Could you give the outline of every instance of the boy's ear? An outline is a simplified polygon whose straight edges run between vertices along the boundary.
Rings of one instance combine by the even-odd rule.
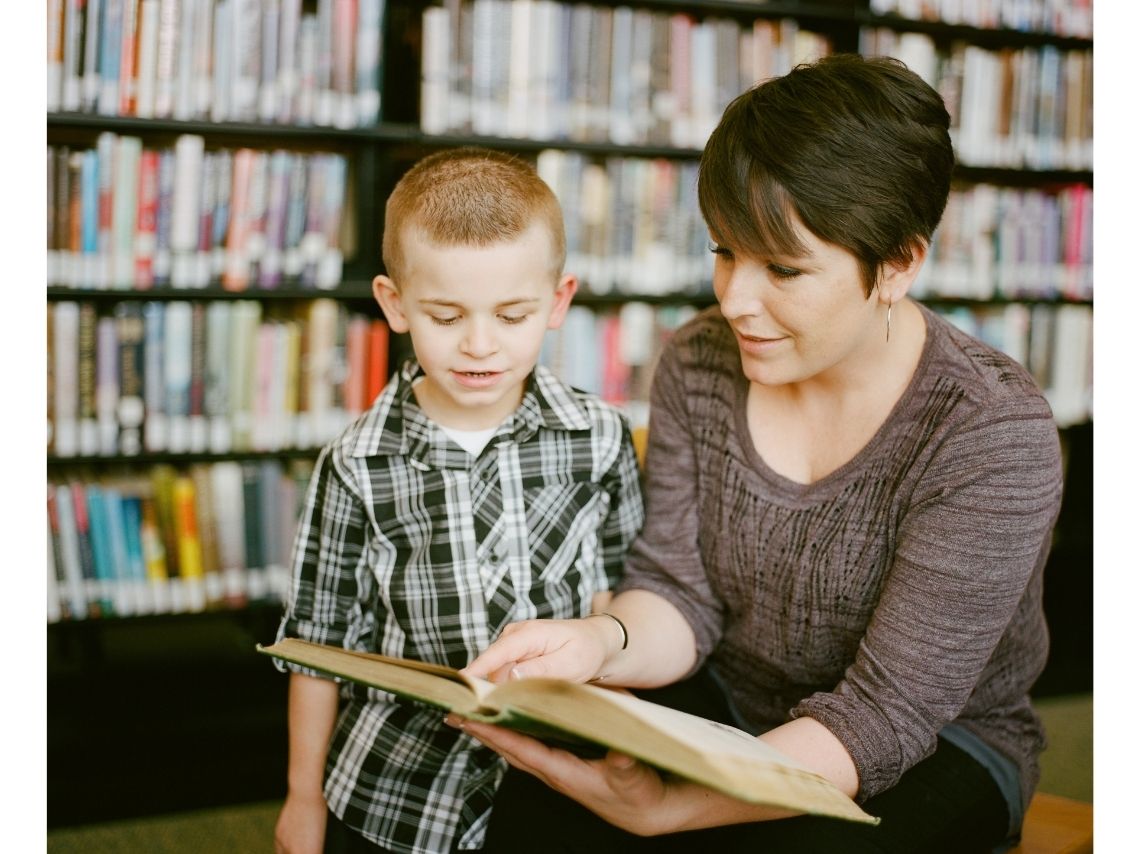
[[[880,268],[880,279],[877,286],[880,302],[885,305],[897,303],[905,297],[922,267],[929,247],[920,241],[912,247],[912,257],[908,263],[886,262]]]
[[[578,278],[573,274],[563,274],[556,287],[553,307],[548,322],[547,329],[557,329],[562,325],[571,302],[578,288]]]
[[[403,311],[400,293],[393,281],[385,275],[377,275],[372,282],[373,295],[381,309],[388,325],[392,331],[399,334],[407,332],[409,327],[407,318]]]

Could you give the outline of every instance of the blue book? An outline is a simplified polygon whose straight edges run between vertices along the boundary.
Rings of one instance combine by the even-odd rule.
[[[104,0],[102,27],[102,37],[99,54],[100,87],[98,101],[98,114],[114,116],[118,114],[119,100],[119,79],[124,0]]]
[[[96,585],[96,595],[103,615],[111,615],[115,613],[113,598],[115,583],[114,558],[111,546],[109,528],[104,502],[103,490],[98,484],[88,484],[84,489],[86,500],[90,539]]]
[[[99,273],[99,174],[99,152],[95,149],[83,151],[81,167],[81,259],[79,263],[79,285],[85,288],[95,288],[101,286],[102,278]]]
[[[107,527],[111,559],[111,566],[113,582],[112,597],[115,613],[123,615],[137,613],[137,586],[134,581],[129,563],[125,518],[123,511],[123,500],[120,491],[113,487],[104,487],[103,492],[104,515]]]
[[[141,539],[142,515],[142,498],[136,495],[122,495],[121,500],[121,511],[125,541],[127,574],[135,584],[145,587],[147,581],[146,568]]]

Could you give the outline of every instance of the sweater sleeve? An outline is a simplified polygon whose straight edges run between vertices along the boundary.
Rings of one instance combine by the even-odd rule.
[[[626,575],[618,590],[641,589],[655,593],[673,604],[691,625],[697,642],[697,659],[692,672],[698,668],[719,641],[723,630],[724,608],[710,586],[700,554],[698,540],[699,525],[698,508],[700,473],[695,450],[699,430],[716,430],[715,426],[689,413],[685,381],[686,368],[681,365],[675,341],[664,349],[653,378],[644,482],[645,506],[645,525],[632,547],[626,563]]]
[[[891,566],[878,604],[852,663],[835,689],[808,696],[792,710],[792,717],[811,716],[827,726],[848,749],[859,772],[861,801],[891,787],[906,770],[933,752],[938,731],[958,716],[988,666],[1034,575],[1043,570],[1060,501],[1062,480],[1057,428],[1043,401],[1028,408],[1024,399],[999,411],[984,411],[944,440],[932,456],[900,522]]]

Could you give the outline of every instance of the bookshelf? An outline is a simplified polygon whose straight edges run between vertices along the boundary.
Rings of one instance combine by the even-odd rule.
[[[549,339],[543,358],[574,382],[627,404],[634,423],[642,422],[655,355],[671,329],[712,300],[707,251],[691,182],[704,138],[729,98],[754,81],[825,51],[895,52],[924,69],[951,102],[962,155],[947,224],[940,229],[921,299],[1027,364],[1054,404],[1070,464],[1053,574],[1091,586],[1091,536],[1079,498],[1091,482],[1091,266],[1091,14],[1087,2],[765,2],[654,0],[566,5],[536,0],[89,0],[85,5],[52,0],[48,4],[48,479],[57,504],[49,541],[49,692],[51,700],[49,823],[67,824],[283,793],[284,685],[253,659],[252,643],[270,639],[276,625],[291,518],[319,444],[371,399],[378,379],[409,351],[405,341],[387,335],[369,288],[380,261],[383,201],[404,170],[430,150],[472,144],[512,151],[534,161],[565,204],[570,265],[584,280],[566,328]],[[187,785],[112,801],[79,797],[100,785],[77,765],[108,768],[113,759],[72,750],[97,724],[112,751],[147,714],[175,727],[202,711],[212,709],[182,757],[199,790]],[[229,345],[265,348],[214,366],[247,395],[246,409],[211,408],[206,317],[224,317]],[[241,700],[220,690],[197,702],[166,676],[167,699],[137,687],[166,667],[206,680],[195,654],[250,691]],[[244,721],[266,770],[260,781],[206,793],[205,778],[221,775]],[[88,508],[92,486],[101,492],[99,517],[139,519],[100,536],[58,536],[60,501]],[[164,572],[147,566],[141,498],[180,480],[182,511],[162,510],[149,537],[174,559]],[[1092,629],[1059,602],[1050,620],[1058,648],[1071,636],[1081,650]],[[236,516],[247,539],[224,560],[215,518]],[[89,721],[71,709],[76,697],[122,695]],[[136,27],[116,39],[84,18],[94,10]],[[148,314],[165,320],[150,355],[144,334]],[[257,372],[263,363],[293,364],[285,389],[279,371]],[[120,333],[143,316],[143,342]],[[1051,691],[1086,678],[1054,673]],[[1001,111],[1019,102],[1040,122]],[[237,194],[246,200],[241,227],[233,229]],[[146,431],[155,414],[166,422],[153,442]],[[985,95],[997,80],[1006,99]],[[302,212],[289,224],[289,200]],[[671,61],[690,70],[671,77]]]

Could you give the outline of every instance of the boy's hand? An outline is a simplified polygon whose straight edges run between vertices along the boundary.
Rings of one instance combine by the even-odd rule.
[[[327,806],[323,796],[303,797],[289,793],[286,798],[275,828],[275,854],[319,854],[323,851],[327,817]]]
[[[511,624],[504,629],[502,635],[464,669],[463,673],[497,682],[527,677],[554,677],[580,682],[598,679],[609,656],[620,648],[621,638],[615,625],[609,619],[576,619],[572,620],[534,620]]]

